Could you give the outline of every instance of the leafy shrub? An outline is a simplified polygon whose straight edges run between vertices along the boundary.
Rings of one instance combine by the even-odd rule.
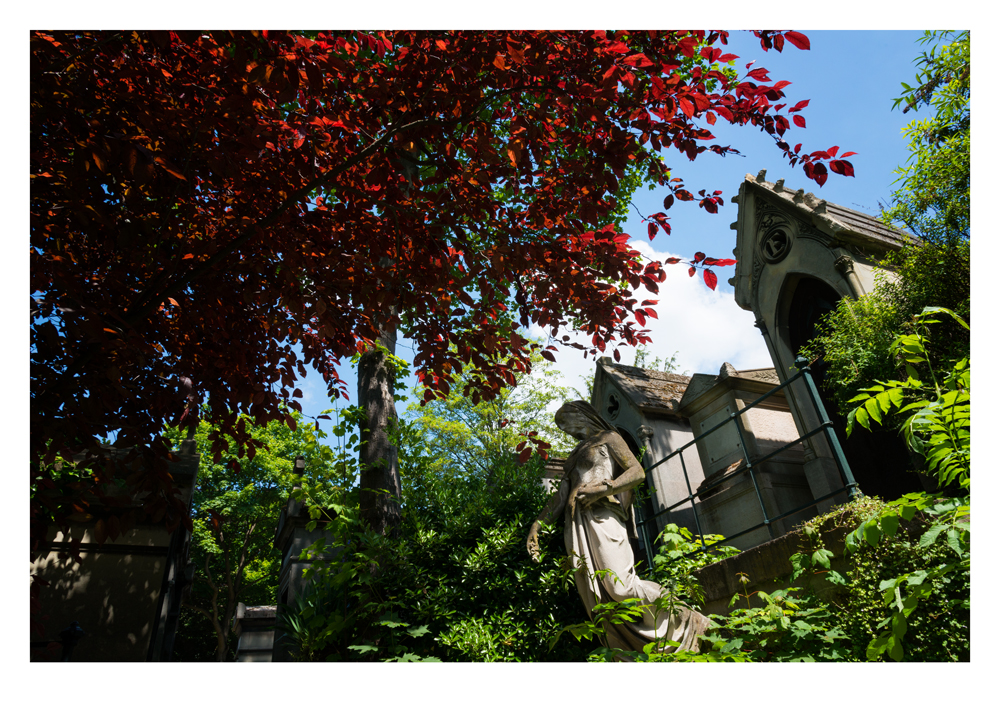
[[[308,640],[310,657],[317,660],[561,661],[585,659],[588,647],[567,642],[550,652],[547,645],[552,634],[586,616],[564,559],[562,532],[548,526],[540,536],[541,563],[531,562],[524,545],[528,529],[547,499],[541,480],[543,464],[537,459],[523,466],[507,456],[497,459],[488,473],[438,473],[435,463],[415,450],[420,444],[406,444],[400,460],[405,474],[402,527],[398,538],[388,538],[365,531],[357,520],[356,508],[344,504],[331,506],[337,512],[329,526],[339,559],[317,565],[315,580],[342,595],[336,610],[314,615],[311,632],[295,633],[300,644]],[[330,550],[330,546],[314,546],[315,550]]]
[[[886,270],[877,274],[876,285],[872,291],[856,300],[842,298],[836,308],[822,319],[819,333],[800,350],[800,354],[810,360],[822,357],[825,365],[824,387],[843,415],[847,415],[854,405],[849,401],[862,390],[879,380],[906,379],[897,370],[896,357],[890,349],[897,333],[912,331],[915,317],[927,306],[936,305],[954,310],[961,317],[968,318],[971,306],[970,273],[971,260],[969,241],[961,240],[909,246],[888,256],[879,265]],[[970,339],[967,330],[949,321],[930,347],[931,358],[936,365],[948,364],[968,355]]]

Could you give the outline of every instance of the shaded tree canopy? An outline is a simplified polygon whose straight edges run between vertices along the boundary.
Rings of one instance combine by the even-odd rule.
[[[719,119],[761,128],[820,185],[826,178],[826,153],[798,154],[783,141],[789,114],[806,106],[783,104],[786,81],[773,82],[763,67],[739,77],[724,49],[726,32],[444,32],[340,33],[119,31],[31,33],[31,448],[36,461],[91,450],[114,433],[120,445],[142,449],[161,475],[169,448],[159,434],[164,425],[206,401],[216,459],[232,443],[251,460],[261,445],[238,420],[243,413],[260,426],[279,419],[294,427],[289,410],[301,411],[295,384],[310,366],[323,375],[331,395],[343,389],[336,364],[377,341],[381,326],[402,326],[420,347],[414,361],[428,399],[448,393],[450,377],[471,363],[478,373],[465,384],[472,399],[489,398],[529,367],[533,344],[517,331],[533,321],[558,337],[571,326],[591,334],[593,349],[649,341],[640,319],[652,309],[633,292],[642,287],[654,293],[665,275],[659,262],[644,263],[611,221],[620,185],[630,167],[674,198],[715,210],[722,191],[691,194],[658,154],[672,147],[690,160],[706,151],[725,154],[732,148],[714,143],[709,127]],[[794,32],[761,32],[762,48],[809,47],[805,36]],[[651,214],[650,237],[669,227],[667,214]],[[168,480],[154,487],[170,500]],[[830,168],[845,174],[842,159]]]

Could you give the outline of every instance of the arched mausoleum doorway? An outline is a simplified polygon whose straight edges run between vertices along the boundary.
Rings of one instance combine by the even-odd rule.
[[[898,432],[882,429],[871,432],[857,425],[849,438],[846,433],[846,418],[840,414],[824,384],[828,367],[821,358],[811,366],[826,412],[831,420],[855,478],[864,494],[888,500],[896,499],[908,492],[915,492],[924,489],[919,477],[915,472],[904,442]],[[841,297],[831,286],[818,278],[803,276],[786,283],[786,294],[783,298],[784,315],[779,317],[779,330],[794,355],[820,331],[819,320],[835,308]]]

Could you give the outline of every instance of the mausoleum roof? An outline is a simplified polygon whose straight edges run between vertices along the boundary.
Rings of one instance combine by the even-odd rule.
[[[679,403],[692,377],[614,363],[609,357],[603,357],[598,360],[605,375],[619,388],[638,409],[647,414],[676,414]]]
[[[908,232],[887,226],[877,218],[819,198],[812,193],[800,188],[787,187],[783,178],[772,183],[766,180],[766,171],[762,170],[755,176],[746,174],[745,181],[754,187],[767,192],[770,196],[780,199],[818,227],[837,237],[874,242],[890,249],[897,249],[906,243],[915,239],[913,235]]]

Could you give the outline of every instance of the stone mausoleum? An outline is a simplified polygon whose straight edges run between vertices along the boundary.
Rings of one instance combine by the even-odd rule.
[[[737,370],[726,362],[717,375],[699,374],[690,377],[616,364],[606,357],[598,361],[591,403],[621,433],[646,468],[649,497],[640,508],[646,519],[645,542],[651,541],[667,522],[698,532],[738,536],[729,543],[746,550],[787,532],[797,523],[847,498],[846,479],[837,462],[837,450],[825,433],[808,434],[822,425],[821,413],[827,417],[861,492],[891,499],[923,488],[921,476],[912,472],[907,450],[894,434],[856,430],[849,440],[844,432],[845,423],[818,384],[819,400],[811,398],[804,377],[780,389],[796,372],[797,351],[815,334],[816,321],[843,297],[857,298],[874,288],[878,260],[904,245],[910,236],[886,226],[877,219],[785,186],[783,178],[769,183],[763,170],[755,177],[748,174],[733,201],[738,206],[735,278],[731,279],[737,305],[755,313],[757,333],[763,335],[774,366],[768,369]],[[825,370],[821,361],[810,361],[813,378],[820,384]],[[765,519],[774,519],[751,531],[737,535]]]

